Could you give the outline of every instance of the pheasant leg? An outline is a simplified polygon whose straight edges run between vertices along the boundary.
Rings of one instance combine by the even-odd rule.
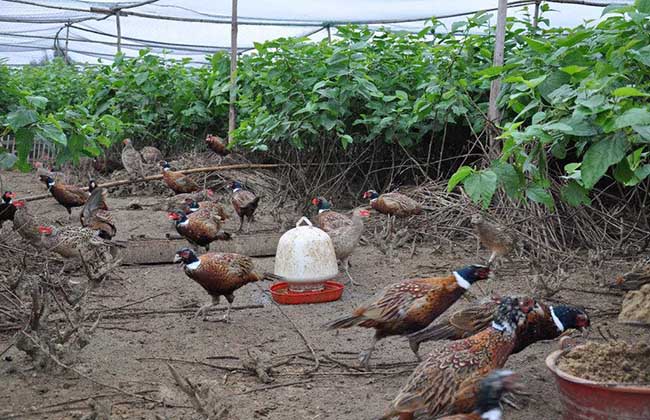
[[[359,354],[359,359],[361,363],[361,367],[362,366],[367,369],[369,368],[369,363],[372,353],[373,352],[377,342],[377,340],[376,336],[373,336],[372,342],[370,346],[367,350],[363,351]]]
[[[196,313],[194,317],[195,318],[196,318],[203,315],[207,310],[219,304],[220,300],[219,296],[212,296],[212,298],[211,302],[200,307],[198,311]]]
[[[349,280],[350,284],[354,286],[361,286],[361,284],[354,281],[352,277],[349,272],[349,263],[348,258],[344,258],[341,262],[342,267]]]
[[[240,226],[237,232],[240,233],[242,231],[243,227],[244,220],[244,216],[240,216]]]
[[[228,307],[225,314],[222,319],[223,321],[224,322],[229,323],[230,321],[230,314],[232,307],[232,302],[228,302]]]

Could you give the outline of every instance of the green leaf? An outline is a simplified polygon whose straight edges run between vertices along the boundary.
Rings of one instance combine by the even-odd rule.
[[[406,101],[408,100],[408,94],[404,91],[400,90],[396,90],[395,92],[395,96],[401,100]]]
[[[528,45],[532,50],[538,53],[549,54],[552,50],[552,46],[548,43],[540,41],[536,39],[524,36],[523,39]]]
[[[635,2],[635,6],[638,11],[642,13],[650,14],[650,0],[636,0]]]
[[[455,188],[458,183],[464,180],[468,176],[474,172],[474,169],[468,166],[462,166],[453,174],[448,183],[447,191],[450,192]]]
[[[650,96],[650,94],[648,94],[637,89],[633,87],[623,87],[616,89],[612,91],[612,95],[616,97],[645,97]]]
[[[135,74],[134,78],[138,86],[142,85],[148,79],[149,75],[149,73],[147,72],[143,72]]]
[[[341,145],[345,151],[347,149],[349,145],[353,143],[353,138],[349,135],[346,134],[339,137],[341,144]]]
[[[40,96],[27,96],[25,98],[29,104],[33,106],[37,109],[41,109],[45,108],[46,104],[48,103],[48,99],[46,97]]]
[[[561,188],[560,193],[562,200],[571,206],[576,207],[582,204],[588,205],[592,204],[586,190],[575,181],[571,179],[568,184],[567,184]]]
[[[638,126],[640,125],[633,125],[632,128],[636,133],[640,135],[643,139],[649,142],[650,142],[650,125]]]
[[[25,172],[29,170],[30,166],[28,162],[29,154],[33,146],[34,132],[32,129],[26,128],[19,128],[15,133],[15,137],[17,153],[18,161],[17,159],[16,165],[21,171]]]
[[[632,126],[643,125],[650,125],[650,112],[645,108],[633,108],[628,110],[621,115],[615,120],[614,127],[619,129]]]
[[[39,116],[37,112],[30,109],[23,108],[19,108],[19,109],[8,114],[6,118],[7,123],[12,130],[15,131],[21,128],[34,123],[39,120]]]
[[[493,171],[497,174],[499,185],[502,186],[508,196],[515,199],[520,198],[521,194],[520,192],[523,184],[523,177],[515,168],[512,164],[504,162],[496,162],[493,166]]]
[[[44,124],[41,126],[39,126],[37,132],[39,136],[46,140],[57,143],[66,147],[67,143],[67,138],[64,132],[60,128],[55,126],[52,124]]]
[[[613,138],[605,138],[600,140],[591,146],[584,155],[581,168],[582,181],[586,189],[591,189],[606,172],[610,166],[617,163],[625,157],[627,146],[627,139],[623,136],[617,136]]]
[[[11,153],[6,152],[2,152],[1,154],[0,152],[0,169],[5,170],[11,169],[17,161],[18,160],[17,156]]]
[[[531,200],[535,202],[543,204],[550,209],[554,209],[554,202],[552,197],[550,193],[540,186],[536,185],[532,185],[526,189],[526,196]]]
[[[571,65],[569,66],[561,67],[560,70],[570,75],[573,75],[579,73],[588,69],[588,67],[581,66],[575,65]]]
[[[483,208],[487,208],[489,205],[496,190],[497,184],[497,176],[492,170],[483,170],[479,172],[474,172],[468,176],[464,181],[465,190],[472,200],[478,203],[482,203]]]

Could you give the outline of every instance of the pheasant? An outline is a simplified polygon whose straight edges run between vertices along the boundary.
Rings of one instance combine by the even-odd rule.
[[[169,164],[164,160],[161,164],[163,171],[163,180],[165,183],[175,194],[196,192],[201,188],[189,177],[178,171],[172,171]]]
[[[218,136],[208,134],[206,137],[205,142],[209,149],[218,155],[225,156],[231,152],[227,148],[226,142]]]
[[[157,148],[152,146],[145,146],[140,150],[140,154],[143,160],[147,164],[156,164],[164,159],[161,151]]]
[[[243,189],[242,184],[238,181],[233,181],[230,186],[232,192],[232,196],[231,200],[233,207],[240,218],[240,226],[238,232],[242,231],[245,216],[248,220],[248,229],[254,220],[254,214],[258,206],[260,198],[251,192]]]
[[[582,310],[576,307],[565,305],[551,306],[538,301],[533,310],[528,314],[527,327],[517,338],[517,342],[513,353],[518,353],[534,342],[554,339],[558,337],[568,329],[580,329],[588,327],[590,323],[588,315]],[[421,343],[433,340],[459,340],[475,334],[490,326],[493,313],[499,303],[499,298],[477,303],[467,308],[456,311],[446,320],[429,326],[408,336],[412,350],[417,352]]]
[[[504,228],[488,222],[478,213],[472,216],[471,223],[474,227],[475,231],[479,238],[481,244],[490,250],[492,253],[488,262],[488,266],[492,264],[496,257],[508,256],[513,249],[515,244],[515,240]]]
[[[133,146],[129,138],[123,140],[124,147],[122,151],[121,156],[122,163],[127,172],[131,178],[144,178],[145,175],[142,157],[140,153]]]
[[[28,210],[23,200],[17,200],[12,203],[16,209],[13,221],[13,230],[19,234],[23,239],[38,248],[41,244],[41,236],[39,230],[39,224]]]
[[[65,207],[70,217],[71,217],[71,208],[78,207],[84,206],[88,198],[88,193],[81,188],[76,186],[64,184],[56,181],[51,177],[47,176],[44,180],[47,186],[49,191],[58,203]]]
[[[110,240],[116,235],[117,231],[111,214],[108,210],[105,200],[106,190],[97,187],[91,179],[89,188],[92,192],[80,215],[81,226],[90,228],[99,231],[99,236],[104,239]]]
[[[335,229],[345,226],[349,226],[352,224],[352,220],[348,217],[340,213],[331,210],[331,203],[323,197],[317,197],[312,199],[312,204],[318,207],[318,214],[316,217],[316,221],[319,228],[326,232],[329,232]]]
[[[377,342],[385,337],[393,335],[406,335],[424,328],[455,303],[474,282],[489,278],[489,268],[481,265],[471,265],[455,271],[447,277],[424,278],[407,280],[388,286],[377,296],[371,301],[357,308],[352,315],[338,319],[328,324],[328,329],[348,328],[354,326],[376,329],[370,348],[358,355],[363,366],[367,367],[372,353]]]
[[[221,231],[222,225],[222,221],[218,216],[210,214],[210,211],[204,212],[200,211],[188,216],[181,210],[168,213],[169,218],[175,221],[175,226],[178,233],[185,238],[193,245],[203,247],[209,252],[210,243],[216,240],[231,240],[231,234]]]
[[[512,371],[506,370],[494,370],[484,379],[480,383],[478,389],[476,409],[470,414],[460,414],[442,417],[438,420],[502,420],[502,411],[500,403],[502,398],[506,392],[512,392],[520,390],[521,386],[517,381],[516,376]]]
[[[371,207],[380,213],[388,215],[389,228],[392,232],[395,217],[409,217],[409,216],[421,214],[422,208],[416,201],[409,197],[398,192],[390,192],[379,195],[375,190],[369,190],[364,193],[363,198],[365,199],[369,199]]]
[[[535,302],[531,299],[508,298],[503,298],[496,310],[490,327],[468,338],[448,343],[433,350],[416,368],[391,404],[390,407],[380,419],[385,420],[398,416],[400,420],[412,420],[416,412],[424,412],[428,417],[435,418],[446,415],[471,412],[477,404],[478,384],[491,370],[502,368],[515,346],[517,334],[526,327],[527,315],[532,309]]]
[[[174,262],[183,264],[185,274],[203,287],[212,298],[211,302],[200,307],[195,316],[198,317],[210,308],[218,305],[222,295],[228,302],[228,308],[223,320],[228,321],[234,298],[234,292],[246,284],[263,280],[277,281],[279,277],[269,273],[259,274],[253,271],[254,263],[250,257],[232,253],[217,253],[211,252],[198,256],[191,248],[182,248],[175,253]]]
[[[187,214],[193,214],[201,210],[208,210],[212,214],[216,214],[223,221],[228,220],[229,218],[224,209],[219,203],[212,201],[204,201],[198,202],[189,198],[185,199],[184,206],[182,210]]]
[[[650,282],[650,259],[644,259],[638,263],[628,272],[616,278],[614,283],[610,287],[626,291],[634,290],[638,290],[644,285]]]
[[[356,248],[363,233],[364,227],[363,218],[367,217],[371,214],[366,209],[357,209],[353,212],[353,216],[350,225],[342,225],[327,232],[331,239],[333,244],[337,259],[341,262],[341,266],[349,278],[351,283],[356,284],[349,273],[349,259]]]
[[[16,208],[12,202],[13,198],[15,198],[15,194],[10,191],[5,191],[2,196],[2,201],[0,204],[0,229],[5,221],[13,220]]]

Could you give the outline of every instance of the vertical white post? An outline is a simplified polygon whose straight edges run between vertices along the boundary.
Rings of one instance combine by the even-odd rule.
[[[236,127],[236,109],[235,105],[236,99],[236,94],[237,60],[238,56],[237,51],[237,0],[232,0],[231,25],[231,62],[230,73],[229,118],[228,142],[233,142],[233,133]]]
[[[504,52],[505,36],[507,13],[507,0],[499,0],[498,4],[497,21],[495,39],[495,46],[493,60],[493,66],[503,66],[504,62]],[[501,79],[492,80],[489,99],[488,118],[495,127],[499,122],[499,112],[497,106],[497,100],[500,90]],[[495,142],[496,134],[496,130],[491,130],[489,147],[492,157],[496,157],[497,151]]]

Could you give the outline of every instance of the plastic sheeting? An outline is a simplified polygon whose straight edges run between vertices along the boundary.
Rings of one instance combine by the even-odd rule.
[[[61,50],[67,48],[71,59],[80,62],[96,62],[98,58],[110,61],[116,51],[116,16],[101,12],[118,7],[123,8],[123,14],[120,18],[122,33],[122,51],[129,56],[137,55],[140,49],[148,48],[157,53],[164,53],[171,57],[189,57],[196,63],[204,62],[206,54],[230,48],[230,0],[160,0],[143,5],[136,1],[41,0],[17,1],[0,0],[0,58],[5,58],[11,64],[24,64],[53,56],[56,44]],[[445,24],[450,25],[453,21],[465,19],[464,13],[496,8],[498,0],[468,0],[453,2],[442,0],[328,0],[239,0],[238,7],[239,30],[238,45],[242,51],[252,48],[255,42],[261,42],[280,37],[311,36],[317,40],[327,36],[324,27],[350,23],[369,24],[373,27],[386,27],[397,30],[419,31],[431,16],[441,17]],[[551,3],[552,12],[546,14],[553,26],[575,26],[589,19],[599,19],[603,7]],[[523,7],[512,7],[508,15],[523,13]],[[589,0],[593,3],[610,4],[610,1]],[[632,3],[634,0],[617,0],[617,3]],[[511,5],[526,3],[521,1],[509,1]],[[530,12],[534,6],[528,5]]]

